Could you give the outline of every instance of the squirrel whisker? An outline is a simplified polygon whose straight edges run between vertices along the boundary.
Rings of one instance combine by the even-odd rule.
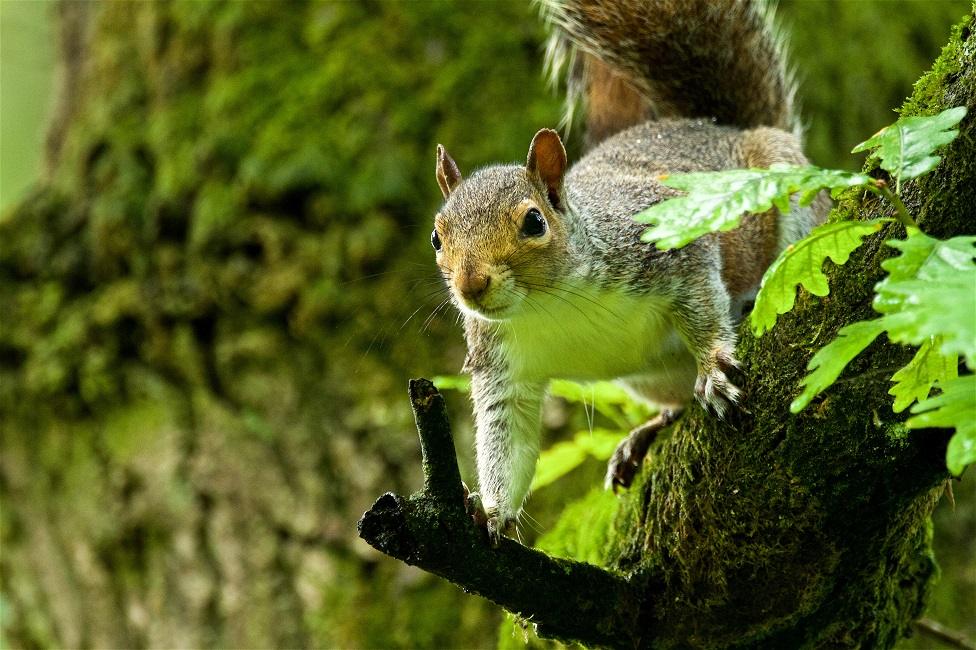
[[[532,278],[538,276],[521,276],[519,281],[526,286],[537,289],[547,288],[562,292],[579,298],[606,312],[621,324],[625,322],[623,318],[618,314],[605,305],[599,302],[592,296],[585,293],[569,284],[562,286],[558,284],[544,284],[527,282],[524,278]],[[547,280],[550,282],[559,283],[559,280]]]

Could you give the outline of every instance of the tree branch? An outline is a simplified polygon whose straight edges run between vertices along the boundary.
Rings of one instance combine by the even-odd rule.
[[[383,494],[358,522],[359,535],[366,541],[385,554],[450,580],[466,591],[483,596],[535,624],[538,635],[604,646],[635,647],[635,630],[640,630],[641,590],[624,577],[586,563],[552,557],[503,537],[499,548],[491,548],[485,531],[479,529],[465,511],[462,487],[449,422],[442,397],[428,379],[411,380],[409,390],[423,453],[424,489],[407,498],[391,493]]]

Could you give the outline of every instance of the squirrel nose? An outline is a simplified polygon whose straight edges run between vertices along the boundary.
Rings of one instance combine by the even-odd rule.
[[[457,289],[466,300],[476,300],[485,294],[490,284],[490,277],[486,274],[479,274],[469,271],[457,281]]]

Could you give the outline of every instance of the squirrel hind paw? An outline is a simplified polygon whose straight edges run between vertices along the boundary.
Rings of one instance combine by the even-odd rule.
[[[640,468],[646,454],[646,449],[642,452],[634,447],[632,436],[627,437],[616,448],[611,458],[608,462],[604,483],[604,488],[613,491],[616,495],[618,488],[628,489],[632,483],[635,476]]]
[[[634,482],[634,478],[640,469],[646,455],[649,440],[645,441],[646,436],[635,435],[643,428],[634,431],[620,442],[607,463],[607,474],[603,481],[603,488],[617,494],[617,488],[627,489]]]
[[[626,438],[619,443],[609,461],[604,483],[605,489],[612,490],[616,495],[618,486],[625,489],[630,487],[646,456],[651,445],[660,431],[674,423],[683,409],[663,409],[658,415],[631,431]]]

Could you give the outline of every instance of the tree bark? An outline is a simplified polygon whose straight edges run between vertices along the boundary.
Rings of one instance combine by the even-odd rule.
[[[756,340],[743,324],[738,351],[747,371],[748,415],[737,426],[721,423],[693,407],[653,455],[616,519],[602,580],[625,579],[638,601],[609,598],[565,621],[549,611],[552,600],[584,598],[592,580],[576,579],[570,587],[554,586],[528,606],[508,581],[512,544],[493,552],[479,539],[481,571],[471,577],[465,559],[472,553],[470,532],[445,536],[431,527],[439,512],[415,515],[402,499],[385,495],[362,520],[361,534],[380,549],[483,594],[538,626],[539,635],[623,647],[892,647],[922,613],[936,567],[930,551],[929,516],[945,487],[947,431],[906,431],[886,392],[890,375],[910,358],[910,350],[879,340],[853,362],[837,384],[796,417],[788,412],[810,357],[846,324],[871,317],[872,288],[883,275],[879,263],[893,254],[883,241],[903,235],[902,226],[893,224],[865,242],[844,267],[830,269],[831,294],[823,299],[804,294],[768,335]],[[906,204],[924,231],[942,237],[976,233],[976,112],[970,111],[937,171],[905,187]],[[902,114],[932,114],[956,105],[976,106],[976,39],[971,36],[972,15],[955,30],[953,40],[917,87]],[[837,207],[848,218],[867,218],[892,210],[870,194],[848,194]],[[418,534],[436,553],[404,554],[397,544]],[[606,620],[632,625],[609,638],[592,635]],[[380,524],[396,501],[399,532]],[[519,577],[529,585],[545,574],[521,565]],[[444,512],[458,513],[460,500],[455,496]]]

